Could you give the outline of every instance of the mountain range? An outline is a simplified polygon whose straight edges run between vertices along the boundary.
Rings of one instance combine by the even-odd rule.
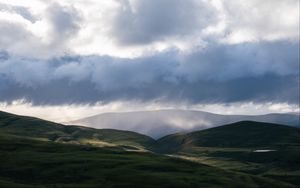
[[[197,130],[201,130],[218,126],[246,120],[253,121],[282,124],[300,128],[300,118],[299,114],[281,114],[251,115],[222,115],[200,111],[180,110],[158,110],[156,111],[144,111],[134,112],[112,113],[106,113],[93,116],[69,122],[67,124],[81,125],[90,127],[103,129],[104,128],[108,128],[132,131],[147,135],[157,139],[163,136],[179,132],[191,132]]]

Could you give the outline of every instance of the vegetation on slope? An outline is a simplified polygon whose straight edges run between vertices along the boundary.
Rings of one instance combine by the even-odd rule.
[[[166,136],[158,140],[158,142],[161,147],[161,151],[167,150],[168,148],[172,151],[177,151],[185,147],[191,147],[195,146],[200,147],[244,147],[251,148],[256,147],[279,146],[285,146],[300,145],[300,129],[276,124],[256,122],[250,121],[242,121],[235,123],[231,124],[186,134],[175,134]]]
[[[40,138],[46,140],[57,142],[67,142],[81,144],[91,144],[99,146],[113,144],[123,146],[132,146],[137,148],[142,149],[151,145],[155,142],[153,139],[145,135],[139,134],[134,132],[117,130],[109,129],[95,129],[86,127],[76,126],[67,126],[60,124],[36,118],[23,116],[19,116],[3,112],[0,112],[0,130],[2,133],[6,133],[15,135],[26,136],[33,138]]]
[[[240,173],[236,173],[204,165],[156,154],[136,152],[127,152],[114,147],[101,148],[92,146],[56,143],[46,141],[32,140],[25,138],[0,134],[0,187],[26,187],[30,188],[37,187],[96,187],[113,188],[122,187],[122,188],[141,187],[185,188],[204,187],[293,187],[291,185],[278,181]]]
[[[170,153],[174,156],[228,170],[250,174],[258,175],[262,177],[268,177],[294,184],[296,186],[300,186],[300,129],[281,125],[247,121],[232,124],[186,134],[176,134],[170,135],[158,140],[159,146],[158,151],[164,153]]]

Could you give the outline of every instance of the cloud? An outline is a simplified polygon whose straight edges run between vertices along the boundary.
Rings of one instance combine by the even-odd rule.
[[[216,0],[212,1],[202,0],[124,0],[102,1],[93,0],[61,1],[54,0],[50,2],[44,1],[9,1],[0,0],[0,49],[11,53],[29,58],[45,58],[62,56],[64,54],[87,55],[106,55],[120,57],[140,57],[150,53],[158,53],[171,48],[178,48],[184,51],[189,51],[206,45],[212,42],[216,43],[237,44],[248,42],[279,41],[284,40],[299,41],[299,0],[285,0],[277,1],[267,0],[262,2],[257,0],[250,1],[240,0]]]
[[[124,0],[120,2],[120,6],[113,20],[112,37],[116,38],[119,43],[123,45],[139,45],[146,44],[158,41],[162,41],[178,37],[184,37],[197,34],[203,29],[212,24],[216,21],[214,7],[211,6],[203,1],[189,0],[157,0],[149,1],[147,0],[135,1]]]
[[[282,41],[277,42],[249,43],[230,45],[224,45],[215,44],[187,53],[175,49],[152,55],[138,58],[119,58],[108,56],[65,56],[48,60],[38,59],[26,59],[14,56],[9,56],[0,61],[0,101],[9,102],[20,99],[40,105],[45,104],[92,104],[98,102],[108,103],[116,100],[133,101],[155,101],[184,102],[197,104],[214,103],[249,102],[285,102],[293,104],[299,104],[299,43],[293,43]]]
[[[12,13],[18,14],[22,16],[25,19],[33,23],[34,21],[35,23],[36,19],[35,17],[26,7],[22,6],[17,6],[6,4],[0,3],[0,10],[1,12],[6,11]]]
[[[279,1],[267,0],[263,1],[255,0],[250,1],[238,0],[222,0],[223,11],[224,17],[224,22],[226,22],[226,33],[224,41],[231,43],[237,43],[253,41],[257,41],[266,40],[270,41],[287,39],[297,41],[299,40],[299,0],[283,0]]]
[[[80,28],[81,17],[79,12],[72,6],[63,6],[57,3],[52,3],[46,10],[46,17],[48,21],[50,24],[49,35],[51,35],[51,42],[53,46],[51,47],[58,47],[62,48],[63,45],[68,42],[71,37],[73,37],[79,32]]]
[[[26,29],[22,23],[12,23],[8,21],[1,21],[0,19],[0,50],[5,51],[19,55],[26,55],[27,57],[35,54],[32,49],[38,49],[41,53],[42,46],[37,42],[38,40],[39,39]]]
[[[0,4],[0,50],[3,50],[15,55],[26,57],[48,58],[58,56],[70,52],[69,45],[71,38],[75,37],[80,29],[81,16],[73,6],[64,6],[57,3],[52,3],[39,13],[33,14],[29,8],[20,6],[13,6],[5,4]]]
[[[200,79],[205,80],[217,80],[222,81],[241,78],[249,75],[252,77],[260,76],[268,74],[282,75],[299,74],[299,52],[298,54],[299,47],[299,43],[292,43],[285,41],[278,41],[274,42],[246,43],[237,44],[233,45],[229,44],[225,45],[218,45],[212,44],[202,50],[197,50],[183,57],[183,61],[180,65],[179,72],[186,75],[187,79],[191,81]]]
[[[110,103],[114,101],[161,102],[196,104],[205,104],[245,102],[299,104],[299,0],[266,1],[222,0],[207,1],[187,0],[125,0],[103,1],[92,0],[64,1],[17,1],[0,1],[0,102],[9,103],[18,100],[24,100],[35,105],[56,105]]]

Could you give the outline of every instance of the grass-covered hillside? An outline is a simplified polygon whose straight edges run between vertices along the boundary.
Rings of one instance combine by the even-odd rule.
[[[228,170],[267,177],[290,183],[297,187],[300,187],[300,129],[281,125],[247,121],[236,123],[186,134],[175,134],[164,137],[158,140],[158,151],[171,154],[173,156]]]
[[[242,121],[235,123],[231,124],[186,134],[179,134],[181,133],[166,136],[158,140],[159,144],[163,151],[168,149],[179,150],[185,147],[191,147],[195,146],[202,147],[245,147],[249,148],[254,147],[254,148],[271,146],[276,147],[285,146],[300,145],[300,129],[276,124],[256,122],[250,121]]]
[[[155,154],[140,152],[128,152],[115,147],[98,147],[82,145],[64,144],[45,141],[32,140],[18,136],[11,136],[0,134],[0,187],[5,188],[18,187],[22,188],[51,187],[70,187],[74,188],[78,187],[87,188],[91,187],[116,188],[148,187],[149,188],[184,188],[207,187],[275,187],[293,187],[288,184],[283,182],[257,176],[233,172],[206,165],[175,158]]]
[[[19,116],[11,114],[4,112],[0,112],[0,129],[1,133],[5,133],[10,134],[24,136],[46,140],[46,141],[63,142],[82,144],[90,144],[100,146],[104,146],[112,144],[118,145],[123,147],[128,146],[132,146],[137,148],[142,149],[151,145],[155,142],[153,139],[147,136],[133,132],[109,129],[95,129],[86,127],[76,126],[67,126],[60,124],[55,123],[36,118],[23,116]]]
[[[68,126],[30,117],[19,116],[0,111],[0,188],[16,187],[102,187],[106,188],[141,187],[185,188],[214,187],[300,187],[300,160],[299,129],[280,125],[245,121],[210,129],[184,134],[174,134],[155,140],[147,136],[132,132],[107,129],[98,129],[76,126]]]

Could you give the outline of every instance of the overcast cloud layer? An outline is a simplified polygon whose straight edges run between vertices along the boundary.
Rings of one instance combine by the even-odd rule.
[[[99,102],[108,103],[115,101],[138,101],[142,102],[157,101],[172,103],[182,102],[193,104],[207,104],[241,102],[299,104],[299,0],[266,1],[226,0],[203,1],[195,0],[150,0],[82,1],[33,1],[0,1],[0,102],[11,102],[22,99],[35,105],[92,104]]]

